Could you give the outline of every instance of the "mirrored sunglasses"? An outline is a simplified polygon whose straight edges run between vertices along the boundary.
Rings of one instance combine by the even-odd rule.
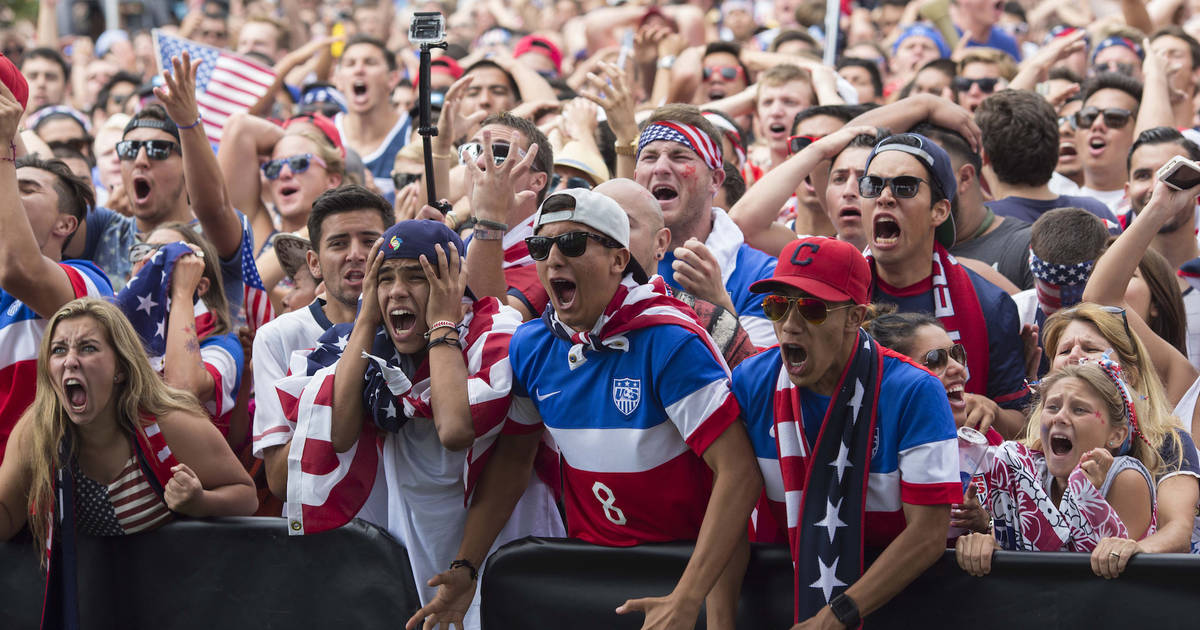
[[[918,193],[920,184],[926,181],[916,176],[904,175],[887,178],[875,175],[865,175],[859,178],[859,193],[862,198],[874,198],[879,197],[885,187],[889,187],[896,198],[914,198]]]
[[[134,161],[141,150],[145,146],[147,157],[152,160],[161,161],[168,159],[172,153],[181,153],[180,145],[172,141],[162,140],[124,140],[116,143],[116,149],[119,159],[126,161]]]
[[[798,314],[806,321],[815,325],[822,324],[827,318],[830,311],[848,308],[854,304],[848,304],[830,308],[825,301],[811,297],[791,297],[774,294],[763,297],[762,306],[766,317],[773,322],[784,320],[793,306]]]
[[[279,178],[283,167],[285,163],[294,175],[298,175],[307,171],[314,162],[318,164],[323,168],[327,168],[326,162],[320,157],[310,153],[305,153],[278,159],[272,160],[262,165],[261,169],[268,180],[275,180]]]

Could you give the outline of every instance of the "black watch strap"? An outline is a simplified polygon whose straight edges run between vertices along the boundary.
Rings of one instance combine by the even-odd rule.
[[[844,592],[834,597],[830,602],[831,611],[837,619],[848,628],[855,628],[860,624],[861,620],[860,614],[856,602]]]

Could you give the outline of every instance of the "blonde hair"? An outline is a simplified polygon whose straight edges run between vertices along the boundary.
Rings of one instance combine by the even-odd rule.
[[[78,431],[67,415],[52,381],[49,369],[50,350],[57,326],[64,321],[84,317],[91,317],[105,332],[114,352],[118,377],[123,377],[119,387],[114,387],[116,422],[122,431],[132,438],[143,413],[156,417],[177,411],[200,415],[205,413],[192,393],[167,386],[150,365],[138,335],[120,310],[108,302],[94,298],[80,298],[67,303],[49,318],[40,346],[37,362],[37,386],[34,401],[22,415],[19,422],[28,424],[32,442],[29,451],[32,480],[28,499],[29,523],[37,548],[44,550],[55,505],[54,476],[66,463],[59,458],[60,445],[69,433],[72,451],[67,458],[76,458],[79,445]]]
[[[1126,326],[1121,315],[1103,310],[1099,305],[1084,302],[1068,309],[1058,311],[1049,317],[1042,328],[1045,352],[1052,364],[1055,350],[1066,328],[1071,322],[1078,321],[1093,325],[1113,350],[1113,359],[1121,366],[1127,383],[1135,397],[1140,399],[1146,412],[1138,411],[1139,429],[1156,452],[1164,449],[1164,444],[1170,443],[1169,451],[1177,454],[1176,461],[1182,461],[1183,446],[1175,429],[1182,429],[1183,425],[1173,414],[1173,408],[1169,403],[1163,386],[1154,367],[1149,361],[1149,352],[1134,332],[1126,333]]]
[[[317,147],[316,153],[326,164],[325,169],[328,173],[340,175],[344,180],[346,176],[346,165],[344,159],[329,139],[319,135],[307,129],[289,128],[283,136],[297,136],[309,140]]]
[[[1067,366],[1045,378],[1039,388],[1039,399],[1029,421],[1025,443],[1033,449],[1043,450],[1040,441],[1040,424],[1046,396],[1056,385],[1069,378],[1076,378],[1087,384],[1101,399],[1111,427],[1127,429],[1130,448],[1128,454],[1142,462],[1155,478],[1164,472],[1164,463],[1157,449],[1134,434],[1134,428],[1127,417],[1125,403],[1118,386],[1095,362]],[[1131,399],[1138,422],[1138,429],[1145,423],[1149,410],[1147,404],[1134,394]]]
[[[1010,81],[1016,76],[1018,70],[1015,62],[1009,54],[999,49],[987,47],[969,47],[958,62],[958,73],[961,74],[967,65],[973,63],[984,63],[996,65],[1000,74],[1005,80]]]
[[[761,95],[762,88],[768,86],[781,86],[796,81],[805,83],[810,93],[810,103],[816,104],[817,100],[811,73],[807,70],[791,64],[782,64],[770,68],[761,74],[758,78],[755,96],[756,104]]]

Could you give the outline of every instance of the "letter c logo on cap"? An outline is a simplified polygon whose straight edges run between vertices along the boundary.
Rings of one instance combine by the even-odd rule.
[[[797,260],[803,250],[807,248],[811,249],[814,254],[818,252],[820,247],[818,244],[812,243],[802,243],[796,248],[791,257],[790,261],[793,265],[804,266],[810,264],[813,260],[812,256]]]

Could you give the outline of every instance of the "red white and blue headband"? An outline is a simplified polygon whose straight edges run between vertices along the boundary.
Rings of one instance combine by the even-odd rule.
[[[738,158],[738,165],[739,170],[744,167],[747,157],[745,150],[743,146],[740,134],[734,126],[728,121],[718,114],[710,112],[704,112],[703,116],[719,130],[730,142]]]
[[[637,150],[638,157],[648,143],[660,140],[665,140],[679,143],[687,146],[697,153],[710,169],[717,170],[723,170],[723,158],[721,144],[715,144],[709,135],[696,126],[674,121],[655,121],[644,128],[640,135]]]
[[[1035,281],[1038,299],[1044,313],[1049,315],[1061,309],[1070,307],[1082,301],[1083,291],[1096,261],[1087,261],[1070,265],[1053,263],[1042,260],[1036,255],[1031,247],[1029,251],[1029,261],[1030,269]]]
[[[1130,430],[1118,451],[1118,455],[1124,455],[1129,452],[1133,435],[1135,434],[1153,449],[1148,440],[1140,429],[1132,394],[1123,376],[1123,371],[1119,363],[1111,359],[1112,352],[1110,348],[1097,362],[1098,366],[1113,382],[1122,398],[1125,409],[1125,414],[1129,420]],[[1085,363],[1087,359],[1083,359],[1080,363]]]

